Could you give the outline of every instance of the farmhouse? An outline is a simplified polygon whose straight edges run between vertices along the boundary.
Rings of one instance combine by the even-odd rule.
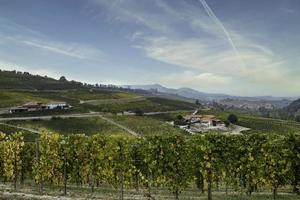
[[[17,113],[26,112],[29,110],[27,108],[19,107],[13,107],[9,109],[9,113]]]
[[[27,111],[36,111],[41,109],[42,103],[38,102],[30,102],[25,104],[21,107],[27,109]]]
[[[15,107],[13,107],[9,109],[9,113],[19,113],[23,112],[38,111],[48,110],[59,109],[66,109],[70,108],[70,104],[69,106],[66,102],[50,102],[46,104],[43,104],[39,102],[30,102],[21,106]]]
[[[69,107],[69,105],[65,102],[50,102],[45,105],[46,109],[64,109]]]
[[[191,114],[193,115],[188,115],[184,117],[185,123],[185,125],[181,126],[179,126],[180,128],[185,130],[192,134],[199,132],[205,132],[214,130],[215,131],[226,131],[228,130],[224,123],[215,116],[213,115],[197,115]]]
[[[183,118],[186,120],[186,123],[191,124],[199,123],[208,127],[213,126],[223,125],[223,122],[220,120],[215,117],[217,116],[211,115],[188,115]]]

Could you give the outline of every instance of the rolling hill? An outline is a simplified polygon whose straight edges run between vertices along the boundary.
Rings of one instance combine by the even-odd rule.
[[[192,110],[197,106],[192,102],[182,101],[181,98],[168,97],[168,95],[164,95],[160,97],[151,95],[140,90],[136,90],[126,89],[110,85],[91,85],[85,84],[75,81],[69,81],[64,78],[57,80],[52,78],[39,76],[40,75],[32,75],[26,72],[6,71],[0,71],[0,113],[5,114],[10,107],[19,106],[29,102],[37,102],[46,103],[52,101],[65,101],[73,107],[69,110],[52,113],[44,111],[40,113],[36,112],[22,113],[22,115],[58,114],[68,112],[68,113],[97,112],[110,112],[117,113],[117,112],[141,110],[145,112],[184,110]]]
[[[299,111],[300,111],[300,99],[296,100],[289,104],[286,108],[287,111],[291,113],[295,113]]]
[[[54,90],[75,89],[80,89],[84,88],[83,84],[75,81],[57,80],[56,79],[47,77],[48,76],[33,75],[27,72],[8,71],[0,70],[0,89],[12,89],[45,90]]]
[[[255,96],[251,97],[243,96],[236,96],[220,93],[209,93],[201,92],[197,90],[185,87],[176,89],[172,88],[168,88],[163,86],[159,84],[152,84],[150,85],[125,85],[122,87],[133,89],[139,89],[146,90],[154,92],[169,94],[177,95],[188,98],[193,99],[198,99],[204,101],[218,101],[230,98],[231,99],[237,100],[254,101],[271,101],[290,100],[295,100],[295,98],[288,97],[284,97],[262,96]]]

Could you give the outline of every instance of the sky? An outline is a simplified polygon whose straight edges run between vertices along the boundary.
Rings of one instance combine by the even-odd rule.
[[[0,0],[0,69],[25,71],[57,78],[63,75],[68,79],[92,83],[117,84],[123,85],[134,84],[149,84],[158,83],[171,88],[189,87],[203,92],[218,93],[247,96],[300,96],[300,0],[253,0],[249,1],[239,0],[28,0],[24,1],[16,0]]]

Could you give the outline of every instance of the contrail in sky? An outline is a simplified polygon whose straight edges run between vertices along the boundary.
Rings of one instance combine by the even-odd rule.
[[[239,59],[243,66],[244,68],[245,64],[244,61],[238,50],[231,37],[229,33],[225,27],[222,23],[214,13],[205,0],[199,0],[199,1],[202,5],[204,8],[206,12],[209,16],[217,25],[218,26],[222,29],[225,34],[236,55]]]

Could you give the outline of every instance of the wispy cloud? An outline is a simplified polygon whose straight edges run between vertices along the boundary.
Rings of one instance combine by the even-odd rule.
[[[205,0],[199,0],[199,1],[203,6],[206,12],[216,25],[220,27],[224,33],[228,40],[228,41],[232,47],[235,53],[239,59],[242,65],[241,67],[245,67],[245,65],[244,61],[233,40],[228,30],[227,30],[223,24],[219,19],[214,13]]]
[[[43,68],[35,66],[29,66],[22,64],[13,62],[9,62],[0,60],[0,69],[3,70],[11,70],[9,71],[15,70],[23,72],[29,72],[36,75],[46,76],[54,78],[58,78],[62,75],[50,69],[49,67],[43,66]]]
[[[271,90],[282,90],[290,84],[300,83],[300,81],[286,79],[291,75],[288,69],[285,67],[286,63],[281,60],[271,49],[264,45],[245,37],[242,32],[237,32],[230,26],[226,27],[207,4],[205,0],[199,0],[200,3],[198,7],[190,4],[186,1],[179,1],[180,6],[176,8],[161,0],[156,0],[155,4],[160,20],[157,19],[157,15],[149,15],[144,8],[145,5],[128,6],[128,2],[125,4],[119,1],[114,4],[115,16],[124,23],[138,23],[141,27],[135,29],[130,38],[133,43],[132,47],[142,50],[146,56],[155,60],[182,68],[185,73],[172,73],[168,75],[161,75],[160,81],[165,84],[190,86],[195,88],[211,90],[217,86],[220,92],[226,88],[232,88],[233,92],[241,93],[246,88],[253,88],[251,92],[256,94],[255,88],[259,87]],[[298,89],[289,87],[287,93],[293,93]],[[265,91],[262,89],[256,93]],[[188,30],[190,35],[185,34]],[[281,81],[281,85],[277,83]]]
[[[0,22],[4,22],[0,26],[6,31],[0,31],[0,43],[6,43],[4,42],[13,43],[19,45],[23,45],[34,48],[51,53],[53,53],[78,59],[81,59],[97,61],[102,61],[108,58],[108,55],[98,48],[93,47],[93,46],[76,42],[66,42],[49,39],[47,36],[39,32],[18,24],[8,20],[0,19]]]
[[[51,41],[27,40],[23,40],[22,43],[29,46],[54,53],[68,56],[80,59],[95,60],[101,61],[107,57],[106,54],[101,51],[100,50],[90,46],[76,43],[52,42],[54,41]]]

